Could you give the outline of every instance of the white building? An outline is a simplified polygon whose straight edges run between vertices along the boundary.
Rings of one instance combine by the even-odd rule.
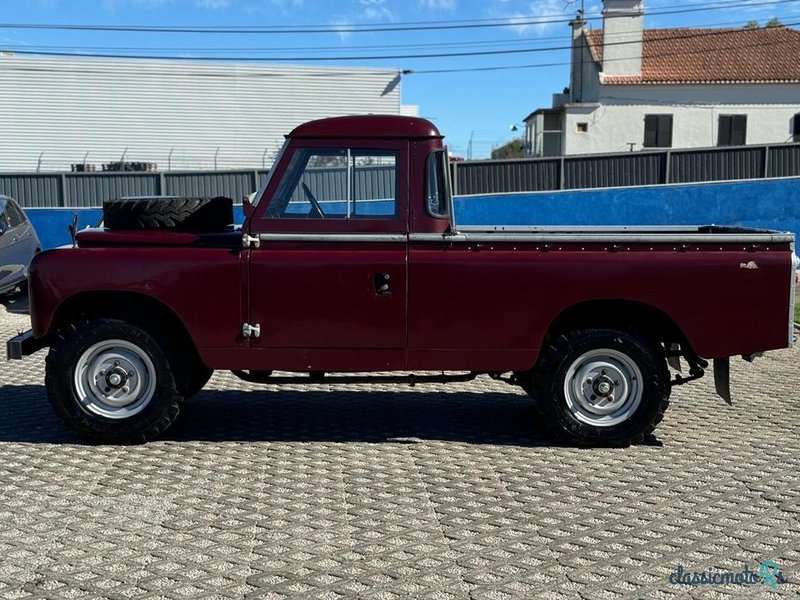
[[[643,0],[604,0],[603,30],[589,30],[581,19],[573,21],[571,72],[569,89],[554,95],[553,107],[535,111],[525,119],[527,147],[532,156],[548,156],[614,152],[655,148],[680,148],[773,143],[800,142],[800,31],[788,28],[734,29],[645,29]]]
[[[269,167],[283,142],[283,136],[300,123],[316,118],[363,113],[416,114],[416,107],[402,105],[400,74],[397,69],[288,66],[228,63],[211,64],[174,60],[51,58],[0,53],[0,171],[69,171],[71,165],[85,162],[96,165],[121,160],[157,163],[159,170],[254,168]]]

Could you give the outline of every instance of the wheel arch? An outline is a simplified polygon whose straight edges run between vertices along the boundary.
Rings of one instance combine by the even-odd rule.
[[[154,326],[169,335],[190,352],[202,363],[194,341],[182,321],[172,308],[156,298],[142,293],[125,291],[86,291],[71,296],[60,303],[54,312],[49,329],[50,334],[80,320],[96,318],[116,318],[136,325],[146,330],[151,330]]]
[[[688,350],[691,346],[683,331],[671,317],[661,310],[651,305],[642,302],[617,299],[603,299],[579,302],[564,309],[552,320],[547,328],[543,342],[543,346],[559,334],[571,329],[586,327],[594,328],[603,327],[628,329],[649,337],[656,342],[667,344],[678,343]]]

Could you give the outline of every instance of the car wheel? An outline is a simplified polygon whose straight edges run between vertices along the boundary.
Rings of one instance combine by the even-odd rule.
[[[166,339],[160,339],[141,328],[120,320],[98,319],[74,324],[60,331],[46,359],[46,383],[48,398],[58,415],[83,438],[92,442],[119,444],[142,443],[153,439],[169,427],[178,416],[183,396],[178,390],[172,368],[175,356]]]
[[[569,332],[559,336],[545,349],[533,375],[535,391],[543,415],[561,433],[578,443],[592,445],[623,445],[644,440],[663,418],[669,402],[669,378],[666,361],[659,345],[631,332],[608,329],[589,329]]]

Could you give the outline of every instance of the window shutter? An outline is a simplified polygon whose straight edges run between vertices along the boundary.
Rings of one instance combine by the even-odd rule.
[[[746,145],[746,129],[747,117],[744,115],[737,115],[732,118],[732,122],[731,145]]]
[[[647,115],[645,118],[645,130],[643,147],[656,147],[657,143],[658,129],[658,117],[653,115]]]
[[[659,117],[658,124],[659,124],[658,131],[658,147],[672,147],[672,135],[673,119],[672,115],[664,115]]]
[[[794,116],[793,123],[793,142],[800,142],[800,113],[798,113]]]
[[[719,117],[718,142],[718,146],[726,146],[731,145],[731,117],[723,115]]]

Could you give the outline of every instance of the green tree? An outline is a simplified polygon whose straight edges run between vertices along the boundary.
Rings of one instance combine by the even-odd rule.
[[[746,29],[757,29],[761,26],[757,20],[751,20],[746,23],[744,27]]]
[[[766,24],[765,27],[770,28],[780,27],[784,27],[784,25],[780,19],[776,17],[772,17]]]
[[[516,138],[491,151],[491,159],[522,158],[525,156],[524,143],[522,138]]]

